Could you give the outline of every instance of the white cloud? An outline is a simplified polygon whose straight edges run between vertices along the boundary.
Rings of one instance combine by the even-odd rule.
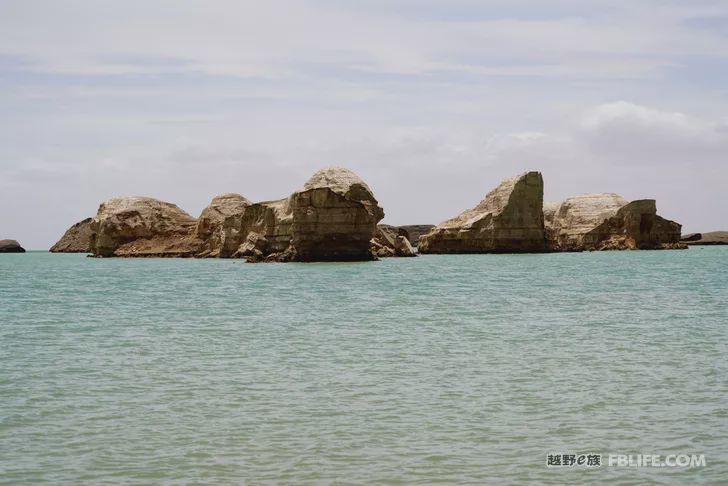
[[[365,10],[352,5],[336,7],[304,0],[181,2],[168,0],[115,2],[6,0],[0,8],[0,53],[25,58],[35,70],[58,73],[105,75],[190,72],[248,77],[283,78],[300,75],[300,63],[336,64],[360,72],[379,72],[420,75],[439,71],[472,72],[502,75],[608,77],[650,76],[669,65],[668,56],[694,54],[728,56],[728,48],[716,33],[685,28],[682,22],[687,15],[678,9],[658,8],[650,2],[615,3],[607,14],[595,18],[588,7],[570,1],[562,17],[518,18],[502,6],[493,8],[490,17],[460,20],[387,14],[387,7],[372,5]],[[519,12],[549,13],[539,2],[522,2]],[[473,5],[459,1],[466,9],[476,9]]]
[[[718,162],[725,163],[725,155],[728,150],[728,135],[724,122],[707,120],[682,113],[655,109],[628,102],[622,101],[598,105],[587,112],[582,123],[583,134],[595,153],[600,156],[639,165],[663,165],[667,163],[693,164]]]

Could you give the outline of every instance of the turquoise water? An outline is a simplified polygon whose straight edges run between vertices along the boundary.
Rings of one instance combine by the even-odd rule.
[[[346,264],[248,264],[232,260],[100,259],[42,253],[0,256],[0,484],[505,484],[509,483],[718,484],[728,480],[728,247],[656,252],[614,252],[573,254],[432,256]],[[548,452],[618,454],[705,454],[707,467],[687,469],[616,467],[561,469],[545,468]]]

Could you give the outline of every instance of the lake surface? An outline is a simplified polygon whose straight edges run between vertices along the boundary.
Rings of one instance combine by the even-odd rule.
[[[483,484],[584,482],[618,484],[724,484],[728,477],[728,246],[687,250],[535,255],[491,255],[433,256],[344,264],[249,264],[233,260],[101,259],[43,253],[0,255],[0,484]],[[547,453],[705,454],[706,468],[546,468]]]

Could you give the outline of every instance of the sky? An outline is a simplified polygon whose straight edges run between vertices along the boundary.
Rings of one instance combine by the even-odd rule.
[[[475,205],[504,178],[532,169],[543,172],[547,202],[590,192],[616,192],[628,199],[655,198],[660,215],[682,223],[684,232],[728,229],[728,3],[724,0],[272,0],[261,1],[175,0],[0,0],[0,238],[18,239],[27,249],[47,249],[75,222],[94,215],[101,201],[115,196],[144,195],[172,202],[196,217],[216,194],[233,191],[255,201],[285,198],[322,166],[345,166],[357,172],[373,190],[390,224],[435,224]]]

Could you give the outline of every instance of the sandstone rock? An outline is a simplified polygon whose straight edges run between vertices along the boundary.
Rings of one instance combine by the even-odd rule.
[[[0,253],[24,253],[25,249],[15,240],[7,239],[3,239],[5,240],[0,240]]]
[[[393,246],[389,246],[382,243],[380,239],[376,238],[371,240],[370,246],[372,254],[378,258],[395,257],[395,250]]]
[[[373,258],[370,245],[377,223],[384,215],[370,189],[356,174],[345,168],[328,168],[319,171],[313,175],[300,191],[295,192],[287,199],[257,203],[247,206],[243,212],[226,217],[222,224],[220,257],[245,257],[252,261],[328,261],[369,260]]]
[[[699,237],[698,239],[690,239],[686,240],[683,236],[683,241],[689,245],[728,245],[728,231],[714,231],[716,232],[698,233]]]
[[[544,216],[551,249],[557,251],[582,251],[584,247],[584,236],[610,217],[615,216],[619,209],[628,204],[627,200],[616,194],[609,193],[589,194],[569,198],[561,203],[549,203],[544,206]]]
[[[92,221],[90,247],[92,253],[97,256],[125,256],[129,257],[162,256],[184,257],[193,256],[200,251],[202,242],[196,237],[197,220],[173,204],[146,197],[123,197],[108,200],[100,205],[97,215]]]
[[[226,218],[242,214],[247,207],[251,205],[250,201],[241,195],[232,193],[225,193],[214,197],[211,202],[202,212],[197,222],[196,234],[198,238],[204,242],[202,252],[197,256],[208,257],[218,257],[223,244],[224,235],[223,226]]]
[[[371,241],[371,245],[372,253],[378,257],[391,257],[395,256],[402,257],[412,257],[417,256],[416,252],[408,240],[406,231],[397,227],[389,225],[378,225],[374,237]]]
[[[466,211],[454,218],[444,222],[434,228],[427,234],[420,237],[418,249],[420,253],[499,253],[542,252],[547,250],[544,226],[543,201],[543,180],[540,172],[528,172],[504,181],[492,191],[474,208]]]
[[[70,227],[60,239],[50,248],[50,252],[59,253],[91,253],[90,244],[92,233],[91,225],[92,223],[92,218],[87,218]]]
[[[405,236],[406,236],[410,243],[416,248],[419,244],[419,239],[422,235],[426,234],[430,231],[436,226],[428,224],[423,224],[421,225],[410,225],[398,226],[397,228],[406,232]]]
[[[546,212],[547,228],[551,250],[558,251],[607,250],[612,249],[648,249],[681,248],[685,246],[679,242],[681,225],[658,216],[656,212],[656,204],[654,200],[638,200],[630,202],[615,194],[591,194],[570,198],[561,203],[551,217]]]
[[[414,248],[406,237],[399,234],[395,239],[395,255],[399,257],[413,257],[417,256],[416,250]]]

